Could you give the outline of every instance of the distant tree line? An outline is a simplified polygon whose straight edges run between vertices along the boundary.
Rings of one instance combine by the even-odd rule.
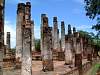
[[[40,39],[36,39],[35,42],[35,50],[39,52],[41,51],[40,48]]]
[[[98,51],[100,50],[100,37],[99,36],[94,34],[95,33],[89,32],[91,33],[84,31],[80,30],[79,32],[81,37],[88,39],[88,42],[86,42],[92,45],[95,45]]]

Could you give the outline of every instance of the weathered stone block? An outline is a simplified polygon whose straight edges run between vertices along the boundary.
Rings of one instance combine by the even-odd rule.
[[[58,52],[58,60],[60,61],[64,61],[65,57],[65,56],[64,52]]]

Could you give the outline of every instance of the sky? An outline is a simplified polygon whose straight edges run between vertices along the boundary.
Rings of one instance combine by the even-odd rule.
[[[67,35],[67,29],[68,24],[71,24],[72,27],[76,27],[77,30],[82,30],[90,32],[94,32],[95,34],[95,30],[93,30],[92,31],[91,26],[97,22],[94,20],[90,20],[85,14],[86,12],[84,8],[85,4],[84,5],[84,0],[6,0],[5,7],[5,25],[4,29],[5,33],[5,41],[6,39],[6,32],[11,32],[11,46],[13,49],[16,45],[16,23],[17,11],[16,13],[17,9],[17,5],[20,1],[21,4],[21,2],[25,3],[27,1],[31,1],[31,5],[32,5],[31,9],[31,13],[32,17],[31,15],[32,21],[33,19],[35,23],[34,30],[34,34],[35,38],[40,38],[40,30],[41,18],[41,14],[47,14],[47,15],[49,19],[49,26],[53,26],[53,17],[56,16],[58,17],[58,25],[60,32],[61,30],[61,21],[64,21],[65,23],[65,32]],[[5,43],[6,45],[6,40]]]

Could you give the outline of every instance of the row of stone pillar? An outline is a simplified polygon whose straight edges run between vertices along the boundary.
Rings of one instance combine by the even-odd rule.
[[[83,43],[84,41],[79,32],[76,32],[76,28],[74,26],[73,29],[73,35],[71,29],[71,25],[68,25],[68,35],[65,35],[65,30],[64,21],[61,22],[61,44],[59,44],[60,42],[58,41],[59,37],[58,26],[57,21],[57,17],[54,17],[53,20],[53,30],[50,26],[49,28],[48,22],[48,16],[47,18],[46,14],[42,14],[41,19],[41,52],[43,63],[43,70],[46,71],[50,71],[54,69],[53,64],[53,52],[56,51],[59,53],[59,52],[64,52],[64,54],[62,53],[61,57],[63,55],[65,55],[65,63],[66,65],[70,65],[74,64],[75,67],[78,67],[80,75],[81,73],[82,75],[82,65],[83,51],[85,51],[84,47],[84,43]],[[91,44],[86,44],[89,45],[85,48],[90,51],[87,54],[87,58],[90,62],[92,59],[92,51],[91,53],[92,49]],[[51,29],[49,34],[49,29],[50,27]],[[50,39],[51,37],[51,41]],[[49,36],[50,35],[52,36]],[[62,46],[59,46],[60,45]]]
[[[53,59],[53,52],[55,51],[61,54],[62,55],[60,56],[65,55],[65,64],[69,64],[68,65],[75,63],[75,66],[79,68],[80,69],[79,71],[81,74],[82,64],[82,59],[83,43],[82,38],[80,36],[78,32],[77,33],[75,28],[73,28],[73,33],[72,35],[71,29],[71,25],[68,25],[68,35],[65,35],[65,25],[63,20],[61,23],[61,42],[59,39],[59,33],[57,17],[54,17],[53,20],[53,28],[51,27],[49,27],[48,20],[48,16],[47,18],[46,14],[42,14],[41,17],[41,54],[43,66],[43,71],[52,71],[54,70]],[[33,23],[30,19],[31,15],[30,13],[31,9],[30,9],[31,7],[30,2],[27,2],[26,5],[24,3],[20,3],[18,4],[17,17],[17,21],[16,38],[16,58],[20,61],[22,61],[22,75],[27,74],[27,75],[31,75],[32,66],[32,62],[31,49],[35,50],[34,49],[34,40],[33,42],[34,38],[33,39],[34,35],[34,31],[33,33],[34,29],[34,21]],[[64,54],[62,53],[59,52],[64,52]],[[74,59],[74,63],[73,61]]]

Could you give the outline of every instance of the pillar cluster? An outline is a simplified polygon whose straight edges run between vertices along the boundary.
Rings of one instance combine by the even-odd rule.
[[[30,2],[26,2],[26,4],[24,3],[20,3],[18,4],[17,13],[17,18],[16,33],[16,59],[17,63],[20,62],[21,70],[21,75],[32,75],[32,51],[35,51],[35,49],[34,45],[35,47],[34,42],[34,21],[31,20],[31,3]]]

